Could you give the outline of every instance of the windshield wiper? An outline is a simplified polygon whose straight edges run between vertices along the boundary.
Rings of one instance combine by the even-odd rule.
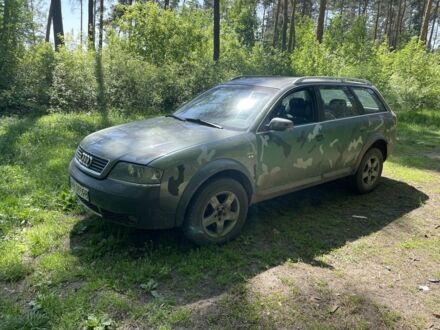
[[[197,118],[185,118],[185,120],[191,122],[203,125],[220,129],[223,129],[223,127],[217,124],[213,123]]]
[[[165,115],[165,117],[169,117],[174,118],[180,121],[185,121],[187,120],[183,118],[173,114],[169,114]]]

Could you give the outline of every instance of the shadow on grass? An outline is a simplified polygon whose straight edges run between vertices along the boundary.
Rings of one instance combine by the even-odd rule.
[[[96,64],[95,65],[95,76],[97,84],[98,89],[97,100],[98,107],[101,117],[101,126],[108,126],[110,123],[108,116],[108,109],[106,100],[105,96],[105,92],[104,77],[102,61],[102,52],[97,50],[95,60]]]
[[[18,120],[14,123],[6,126],[7,128],[5,132],[0,135],[0,153],[2,156],[0,159],[0,163],[5,163],[13,161],[16,158],[14,153],[18,150],[17,145],[21,136],[31,130],[34,126],[38,119],[43,115],[38,113],[31,116],[24,117],[23,119]]]
[[[264,293],[254,291],[247,286],[238,286],[218,301],[211,303],[202,303],[193,311],[191,329],[207,329],[215,326],[227,324],[229,329],[274,329],[278,328],[287,329],[340,329],[342,324],[344,329],[393,329],[406,328],[402,322],[399,314],[373,300],[368,294],[352,285],[348,284],[337,288],[337,293],[328,287],[316,285],[320,279],[319,274],[313,274],[313,281],[309,278],[305,283],[301,282],[300,286],[294,281],[285,281],[280,286],[279,279],[275,275],[273,279],[275,283],[267,283],[266,286],[278,288]],[[280,295],[280,287],[284,289]],[[294,269],[288,268],[294,272]]]
[[[384,178],[382,183],[374,193],[363,195],[354,195],[344,180],[337,181],[291,194],[252,206],[244,230],[237,240],[221,246],[196,247],[184,239],[179,229],[159,231],[147,231],[125,228],[91,217],[77,223],[71,232],[70,245],[72,253],[77,255],[89,276],[119,290],[138,289],[140,285],[152,278],[159,283],[159,291],[180,305],[215,296],[271,267],[282,264],[287,261],[301,261],[320,267],[332,267],[319,258],[335,249],[343,247],[346,243],[376,232],[420,206],[427,200],[428,196],[408,184],[390,179]],[[369,218],[363,219],[352,215],[361,215]]]

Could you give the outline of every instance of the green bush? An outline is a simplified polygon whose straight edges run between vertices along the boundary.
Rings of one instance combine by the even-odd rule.
[[[52,76],[55,65],[55,53],[50,44],[46,43],[40,43],[30,48],[23,57],[20,62],[20,69],[17,75],[17,86],[20,86],[16,96],[20,104],[32,109],[49,104],[50,96],[50,91],[52,87],[53,78]]]
[[[180,63],[192,58],[200,58],[208,51],[207,47],[209,43],[211,22],[209,16],[202,11],[194,9],[184,9],[179,15],[176,11],[162,10],[157,3],[144,3],[138,2],[133,5],[127,6],[123,6],[118,10],[124,13],[116,22],[115,30],[122,33],[128,37],[119,39],[124,46],[130,53],[138,55],[150,63],[156,65],[161,65],[167,63]]]
[[[102,57],[97,53],[67,46],[56,53],[47,43],[38,43],[21,51],[14,68],[15,77],[8,88],[0,91],[0,110],[9,109],[31,110],[37,108],[66,112],[96,110],[103,106],[117,109],[124,113],[135,112],[150,114],[173,111],[179,105],[210,87],[239,75],[314,75],[349,76],[369,79],[378,87],[395,109],[417,110],[423,108],[439,108],[440,100],[440,52],[426,52],[424,45],[414,40],[409,41],[403,48],[391,51],[385,43],[378,46],[372,43],[365,18],[351,20],[337,16],[332,19],[321,44],[316,41],[314,21],[306,17],[297,17],[295,47],[292,53],[284,52],[260,41],[252,42],[252,36],[233,26],[247,19],[238,7],[237,16],[226,18],[222,26],[220,59],[216,64],[212,59],[212,22],[208,11],[184,8],[178,11],[165,11],[154,3],[137,3],[130,7],[121,6],[117,7],[120,14],[112,28],[107,31],[107,40],[102,51]]]
[[[55,54],[55,65],[53,71],[53,78],[52,85],[50,89],[50,105],[51,111],[62,111],[69,112],[81,110],[92,110],[96,108],[97,104],[97,95],[98,93],[96,79],[95,53],[91,52],[85,52],[80,49],[70,50],[63,48]]]
[[[424,108],[433,108],[440,109],[440,58],[439,53],[430,53],[425,50],[425,46],[414,38],[402,49],[391,54],[392,58],[391,64],[390,89],[394,98],[401,107],[411,110],[418,110]]]

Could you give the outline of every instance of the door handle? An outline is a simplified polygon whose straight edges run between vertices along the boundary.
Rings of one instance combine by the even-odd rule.
[[[323,134],[320,134],[316,135],[316,140],[318,141],[322,141],[324,137],[324,135]]]

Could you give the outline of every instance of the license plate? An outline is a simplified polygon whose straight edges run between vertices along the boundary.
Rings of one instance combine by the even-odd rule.
[[[81,198],[87,201],[89,201],[89,189],[88,189],[84,187],[71,177],[70,180],[71,188],[75,194],[76,194]]]

